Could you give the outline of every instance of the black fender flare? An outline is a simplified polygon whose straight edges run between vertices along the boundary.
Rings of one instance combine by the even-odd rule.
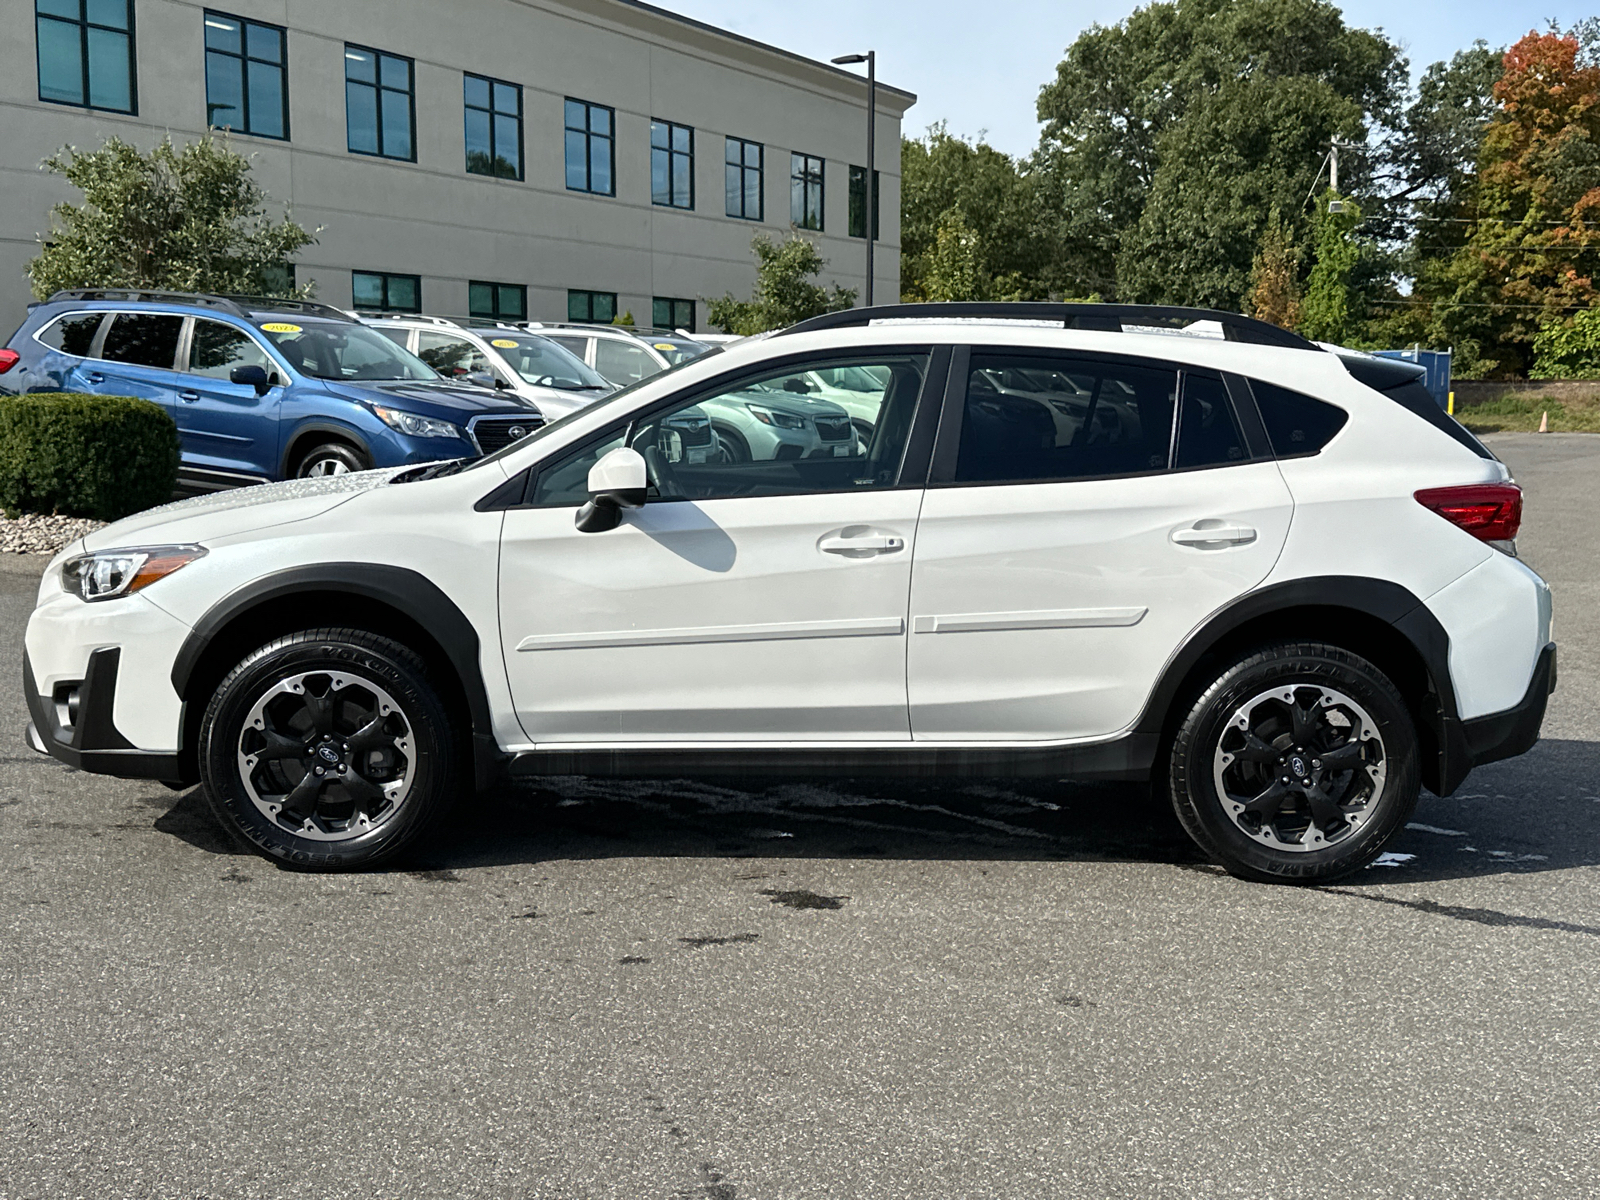
[[[292,452],[305,435],[323,433],[336,435],[342,440],[354,443],[370,464],[375,462],[369,442],[365,434],[353,426],[324,419],[313,418],[302,422],[289,431],[284,441],[279,463],[279,479],[292,479],[289,469]]]
[[[1438,795],[1450,795],[1473,767],[1473,758],[1462,727],[1448,664],[1449,636],[1420,598],[1399,583],[1366,577],[1312,576],[1282,582],[1248,592],[1209,617],[1171,654],[1132,733],[1132,740],[1153,764],[1174,714],[1173,707],[1181,698],[1180,689],[1204,656],[1248,623],[1281,612],[1304,607],[1348,609],[1389,625],[1416,653],[1426,672],[1428,693],[1417,714],[1424,736],[1422,772],[1425,785]],[[1336,629],[1321,636],[1337,642]],[[1304,636],[1315,639],[1317,635],[1307,630]]]
[[[475,777],[481,788],[498,776],[504,760],[493,733],[492,717],[480,661],[480,641],[476,628],[449,596],[423,574],[407,568],[373,563],[324,563],[283,569],[241,586],[218,601],[195,623],[174,660],[170,678],[177,695],[187,705],[194,672],[214,638],[238,616],[262,604],[299,593],[336,592],[381,602],[412,618],[432,636],[447,656],[465,696],[471,723]]]

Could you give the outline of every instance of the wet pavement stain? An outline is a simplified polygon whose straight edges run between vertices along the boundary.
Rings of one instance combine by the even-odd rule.
[[[846,896],[825,896],[805,889],[783,890],[768,888],[761,890],[759,894],[769,897],[773,904],[798,909],[839,910],[850,897]]]
[[[422,882],[447,883],[463,882],[462,878],[453,869],[428,869],[409,872],[411,877]]]
[[[1058,1004],[1063,1007],[1077,1009],[1093,1009],[1098,1007],[1098,1003],[1076,995],[1067,995],[1058,998]]]
[[[251,877],[242,873],[237,867],[233,867],[227,872],[219,877],[219,881],[241,884],[250,883]]]
[[[695,936],[679,937],[679,942],[696,949],[712,946],[719,946],[731,944],[745,944],[752,943],[758,940],[760,935],[755,933],[742,933],[728,936]]]
[[[621,965],[628,965],[647,964],[652,961],[649,957],[634,955],[627,955],[618,960]]]

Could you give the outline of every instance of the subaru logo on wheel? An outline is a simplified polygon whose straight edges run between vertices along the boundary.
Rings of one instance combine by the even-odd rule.
[[[1299,756],[1293,756],[1290,761],[1289,766],[1294,775],[1298,777],[1304,777],[1307,772],[1307,768],[1305,760]]]
[[[318,755],[325,761],[329,763],[337,763],[340,757],[338,751],[331,745],[325,744],[318,749]]]

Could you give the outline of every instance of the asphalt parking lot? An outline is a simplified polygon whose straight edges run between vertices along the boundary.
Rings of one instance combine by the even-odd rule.
[[[463,815],[459,830],[406,869],[341,877],[293,875],[234,848],[196,794],[78,774],[24,749],[21,689],[0,695],[0,931],[0,1198],[593,1197],[731,1200],[819,1197],[1578,1197],[1600,1193],[1600,543],[1600,436],[1506,435],[1493,442],[1529,492],[1521,552],[1555,587],[1561,679],[1540,746],[1524,758],[1480,769],[1453,799],[1425,798],[1391,861],[1339,886],[1308,890],[1242,884],[1201,862],[1170,817],[1137,789],[1113,786],[631,783],[573,780],[493,795]],[[0,571],[0,668],[14,681],[38,568]]]

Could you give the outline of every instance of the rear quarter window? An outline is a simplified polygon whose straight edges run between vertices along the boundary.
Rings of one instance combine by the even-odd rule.
[[[58,318],[37,334],[38,341],[62,353],[78,357],[87,357],[104,313],[76,313]]]
[[[1348,414],[1338,407],[1279,386],[1252,379],[1251,386],[1275,456],[1281,458],[1310,456],[1320,452],[1348,421]]]

